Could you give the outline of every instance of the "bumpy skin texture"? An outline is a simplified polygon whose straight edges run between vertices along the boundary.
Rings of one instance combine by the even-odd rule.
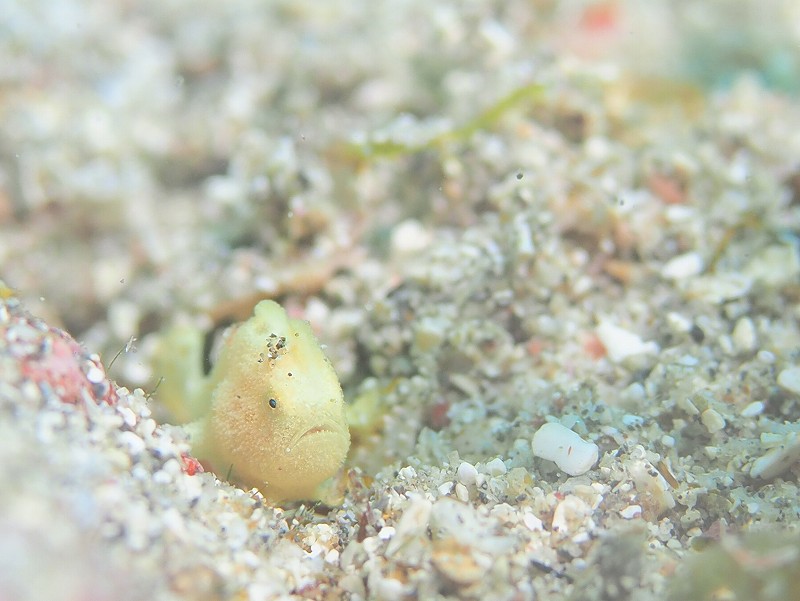
[[[273,301],[262,301],[255,308],[253,316],[235,329],[225,342],[218,360],[206,382],[185,394],[183,416],[200,419],[190,425],[193,455],[210,463],[219,475],[232,474],[232,478],[248,486],[256,486],[272,500],[315,499],[319,485],[338,471],[346,456],[350,442],[341,387],[333,368],[306,322],[289,318],[284,310]],[[186,354],[188,336],[174,349],[178,352]]]

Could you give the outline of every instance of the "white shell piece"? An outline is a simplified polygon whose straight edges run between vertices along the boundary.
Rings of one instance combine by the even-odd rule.
[[[608,356],[613,362],[618,363],[632,356],[657,354],[660,350],[658,344],[653,341],[646,342],[634,332],[627,330],[616,325],[604,319],[595,330],[601,342],[608,352]]]
[[[704,262],[702,257],[696,252],[690,252],[671,258],[663,267],[661,273],[662,277],[673,280],[685,279],[700,274],[704,268]]]
[[[800,436],[795,432],[791,432],[785,436],[781,445],[768,451],[762,456],[753,462],[750,471],[750,476],[754,478],[770,479],[778,476],[790,467],[800,459]]]
[[[507,469],[504,462],[499,458],[495,458],[487,463],[485,467],[487,471],[490,476],[499,476],[506,473]]]
[[[641,516],[642,512],[642,507],[639,505],[629,505],[620,511],[620,515],[625,519],[632,519]]]
[[[560,469],[572,476],[584,474],[597,462],[599,450],[596,444],[583,440],[578,434],[558,423],[546,423],[535,433],[532,442],[532,451],[535,456],[555,462]]]
[[[783,369],[779,374],[777,380],[778,385],[789,392],[800,395],[800,367],[794,366]]]

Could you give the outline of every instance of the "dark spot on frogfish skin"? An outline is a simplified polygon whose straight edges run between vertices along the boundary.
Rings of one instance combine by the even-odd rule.
[[[273,398],[270,398],[268,402],[270,407],[274,409],[277,407],[277,400]]]

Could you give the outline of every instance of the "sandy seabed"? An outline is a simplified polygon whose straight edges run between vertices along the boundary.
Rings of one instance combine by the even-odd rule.
[[[504,2],[104,2],[7,1],[0,31],[0,382],[0,600],[543,599],[800,599],[800,502],[800,331],[800,102],[800,7],[790,0],[718,3],[512,0]],[[172,323],[191,324],[210,333],[247,316],[261,298],[273,298],[312,324],[356,409],[350,454],[335,482],[336,502],[272,503],[267,491],[244,490],[197,466],[183,426],[169,425],[158,388],[183,385],[154,368],[153,352]],[[544,423],[559,424],[598,449],[597,461],[574,469],[531,442]]]

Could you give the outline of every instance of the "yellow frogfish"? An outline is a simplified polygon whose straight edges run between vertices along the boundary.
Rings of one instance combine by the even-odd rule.
[[[207,377],[201,371],[203,333],[195,328],[175,328],[163,341],[154,361],[157,373],[166,377],[158,395],[177,419],[188,424],[193,455],[211,466],[217,474],[245,485],[259,488],[265,496],[274,501],[320,498],[320,485],[336,474],[344,461],[350,445],[342,388],[334,370],[307,322],[289,317],[281,306],[268,300],[257,303],[252,317],[234,328],[225,339],[216,363]]]

